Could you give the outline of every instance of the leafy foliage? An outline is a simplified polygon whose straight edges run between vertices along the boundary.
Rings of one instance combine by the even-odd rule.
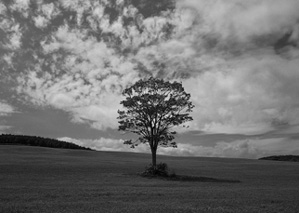
[[[7,145],[13,145],[17,144],[33,146],[47,147],[54,148],[73,149],[90,150],[92,149],[83,147],[80,146],[72,143],[61,141],[54,139],[39,137],[35,136],[15,135],[7,134],[3,134],[1,135],[0,136],[0,145],[6,144]]]
[[[152,77],[146,80],[141,79],[133,85],[124,90],[122,94],[127,98],[120,102],[126,110],[119,110],[119,131],[131,132],[136,134],[140,137],[135,141],[129,140],[124,142],[133,148],[140,143],[149,143],[153,157],[153,165],[155,166],[156,151],[159,146],[176,148],[177,144],[173,140],[176,133],[172,128],[179,125],[192,120],[192,118],[189,114],[193,110],[194,106],[190,100],[190,94],[186,93],[181,83],[173,82],[173,83]]]

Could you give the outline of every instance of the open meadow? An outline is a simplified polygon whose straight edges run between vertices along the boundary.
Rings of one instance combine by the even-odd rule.
[[[299,163],[241,159],[176,157],[158,156],[158,162],[164,162],[179,175],[185,175],[216,178],[218,182],[173,181],[140,177],[137,173],[142,172],[151,159],[151,155],[143,154],[87,151],[81,150],[56,149],[25,146],[4,145],[0,147],[0,212],[6,213],[41,212],[39,213],[62,212],[78,213],[87,212],[172,212],[261,212],[281,212],[292,213],[299,212]],[[239,180],[240,182],[232,183],[220,180]]]

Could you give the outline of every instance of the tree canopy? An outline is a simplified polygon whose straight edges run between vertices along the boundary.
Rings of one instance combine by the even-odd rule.
[[[154,167],[156,164],[156,153],[158,146],[169,147],[178,147],[173,137],[176,133],[172,128],[189,121],[193,120],[189,114],[193,110],[194,106],[190,100],[190,94],[186,93],[181,83],[175,81],[173,82],[165,81],[161,79],[151,77],[148,79],[141,79],[131,86],[125,89],[122,94],[125,96],[125,100],[121,101],[124,110],[118,110],[119,116],[119,131],[136,133],[139,136],[137,140],[128,140],[123,143],[130,145],[133,148],[141,143],[148,143],[151,149],[152,155],[152,163]]]

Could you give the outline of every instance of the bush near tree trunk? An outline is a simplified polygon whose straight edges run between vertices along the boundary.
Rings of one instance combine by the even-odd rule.
[[[149,165],[141,175],[144,176],[158,176],[167,177],[169,176],[169,172],[168,165],[165,163],[160,163],[155,166],[152,164]]]

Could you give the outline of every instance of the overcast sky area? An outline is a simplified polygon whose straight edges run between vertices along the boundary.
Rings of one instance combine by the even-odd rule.
[[[178,148],[158,149],[159,154],[182,156],[194,156],[255,158],[277,154],[299,154],[299,0],[118,0],[0,0],[0,133],[30,135],[54,138],[72,142],[99,150],[149,152],[148,146],[140,146],[133,150],[123,145],[122,140],[129,137],[118,132],[117,114],[122,98],[121,93],[123,89],[140,79],[152,76],[171,81],[180,81],[188,92],[195,107],[192,115],[194,120],[189,124],[189,128],[181,131],[176,138]]]

